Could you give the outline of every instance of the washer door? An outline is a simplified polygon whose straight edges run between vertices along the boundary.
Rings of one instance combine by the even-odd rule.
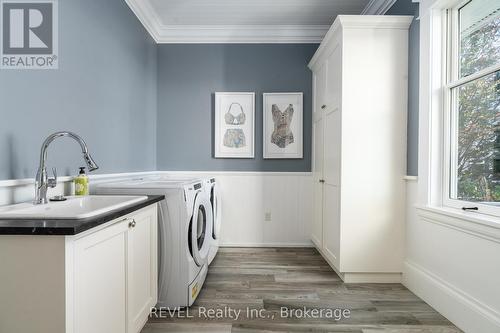
[[[193,208],[193,212],[189,227],[188,236],[189,249],[192,257],[198,266],[201,266],[206,263],[210,244],[209,240],[211,229],[212,213],[210,203],[205,196],[200,191],[196,195]]]
[[[213,222],[212,235],[213,239],[217,239],[220,237],[221,221],[221,209],[222,209],[220,192],[217,183],[213,183],[211,187],[210,199],[212,207],[213,218]]]

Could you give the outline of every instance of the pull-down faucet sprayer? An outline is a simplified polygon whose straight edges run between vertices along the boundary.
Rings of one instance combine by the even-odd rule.
[[[62,132],[57,132],[50,135],[43,143],[41,148],[39,165],[36,177],[35,188],[35,197],[34,204],[45,204],[48,202],[47,197],[47,191],[49,187],[52,188],[57,185],[57,175],[55,167],[53,170],[54,178],[48,178],[46,169],[47,151],[49,146],[56,138],[63,137],[70,137],[79,143],[81,147],[84,159],[90,172],[98,169],[98,165],[94,161],[89,152],[85,141],[79,136],[74,133],[64,131]]]

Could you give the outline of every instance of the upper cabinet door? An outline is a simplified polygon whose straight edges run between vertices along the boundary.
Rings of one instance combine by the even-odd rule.
[[[326,70],[326,86],[324,98],[324,102],[327,106],[326,109],[329,110],[340,108],[341,104],[342,68],[342,47],[340,43],[335,44],[333,49],[327,58],[326,63],[327,63]]]
[[[322,114],[322,110],[326,109],[326,104],[325,96],[327,89],[327,69],[328,65],[325,61],[314,74],[314,109],[315,119],[318,115]]]
[[[127,253],[128,261],[128,282],[128,292],[127,296],[128,304],[128,333],[139,333],[148,317],[151,307],[157,303],[157,212],[155,208],[149,208],[135,216],[129,221],[128,239],[127,241],[128,249]]]

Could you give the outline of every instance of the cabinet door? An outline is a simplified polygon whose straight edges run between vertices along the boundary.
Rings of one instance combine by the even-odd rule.
[[[129,328],[128,333],[136,333],[140,332],[148,317],[151,307],[156,305],[157,299],[157,220],[156,205],[134,216],[129,220],[128,241],[128,266],[127,270],[128,284],[128,292],[127,296],[128,308],[128,324]]]
[[[324,109],[330,110],[335,109],[340,107],[341,99],[342,66],[341,57],[341,45],[338,41],[334,48],[327,58],[326,74],[326,86],[324,96],[324,104],[328,106]]]
[[[313,163],[312,167],[313,171],[313,220],[311,228],[311,239],[317,247],[322,248],[323,240],[323,171],[324,145],[324,122],[323,118],[318,111],[318,116],[313,118]]]
[[[324,114],[324,173],[325,185],[340,186],[341,166],[341,122],[341,111],[337,108],[332,110],[330,109]]]
[[[319,113],[326,107],[325,102],[325,96],[327,88],[327,73],[328,67],[327,62],[324,62],[314,74],[314,108],[313,113]]]
[[[324,237],[324,242],[323,251],[328,260],[340,271],[341,270],[340,263],[340,209],[340,187],[325,184],[324,189],[324,215],[323,219]]]
[[[324,232],[323,239],[324,240],[323,249],[325,254],[331,263],[340,271],[340,239],[341,235],[340,222],[340,207],[341,165],[341,113],[339,109],[327,110],[324,120],[325,124],[324,129],[325,133],[324,164],[324,195],[323,208],[324,206],[323,227]]]
[[[126,332],[126,292],[127,238],[128,226],[125,220],[81,239],[75,241],[74,272],[74,333],[95,333]]]

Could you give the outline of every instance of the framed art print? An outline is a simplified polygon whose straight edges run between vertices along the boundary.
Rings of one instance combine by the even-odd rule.
[[[303,93],[263,93],[263,157],[266,159],[299,159],[303,158]]]
[[[214,135],[215,147],[215,158],[254,158],[254,150],[255,110],[255,93],[251,92],[215,92],[215,131]]]

